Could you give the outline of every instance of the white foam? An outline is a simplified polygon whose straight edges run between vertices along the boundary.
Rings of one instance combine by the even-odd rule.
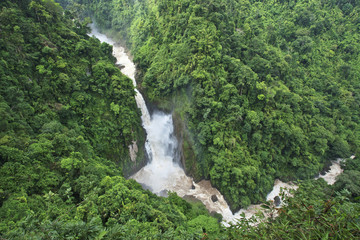
[[[240,218],[243,212],[246,218],[249,218],[258,212],[263,211],[259,205],[251,205],[246,209],[242,209],[233,215],[224,198],[218,190],[212,187],[209,181],[204,180],[196,184],[193,179],[187,176],[184,171],[178,164],[174,162],[174,154],[177,147],[177,141],[173,133],[173,121],[171,115],[160,112],[155,112],[151,117],[147,108],[143,97],[137,89],[135,89],[137,106],[141,109],[143,125],[147,133],[147,140],[145,146],[146,150],[150,156],[151,160],[148,164],[131,177],[140,183],[149,187],[151,191],[159,195],[163,195],[163,191],[174,191],[181,197],[187,196],[192,196],[201,201],[211,213],[213,211],[219,213],[223,216],[223,225],[228,226],[227,222],[235,223]],[[90,35],[93,35],[103,42],[106,42],[113,45],[113,54],[117,59],[117,63],[123,65],[122,73],[131,78],[136,88],[135,73],[136,69],[134,64],[127,55],[124,48],[116,44],[113,40],[98,32],[94,25],[90,25],[92,31]],[[289,193],[288,189],[297,189],[297,185],[290,183],[286,183],[276,180],[273,189],[267,196],[267,201],[272,200],[279,194],[282,187],[287,195]],[[339,162],[334,162],[328,174],[322,177],[329,183],[335,181],[337,175],[342,172]],[[215,194],[218,200],[213,202],[211,198]],[[195,189],[191,188],[195,185]]]

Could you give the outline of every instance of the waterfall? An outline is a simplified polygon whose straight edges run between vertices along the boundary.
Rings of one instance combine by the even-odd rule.
[[[150,158],[150,162],[131,177],[141,184],[145,188],[160,196],[166,196],[168,191],[176,192],[180,197],[189,196],[194,197],[202,202],[210,212],[215,212],[220,213],[223,217],[223,223],[227,226],[227,222],[234,222],[242,216],[240,216],[243,212],[246,218],[252,217],[255,213],[261,210],[260,205],[251,205],[246,209],[242,209],[238,212],[233,214],[223,196],[217,189],[212,187],[210,182],[205,180],[195,184],[192,178],[188,177],[180,166],[174,160],[175,152],[178,144],[173,132],[173,124],[172,115],[160,111],[156,111],[150,115],[143,97],[139,91],[135,89],[136,94],[135,97],[137,105],[141,110],[142,116],[142,124],[147,133],[147,139],[145,145],[146,150]],[[124,48],[120,46],[114,41],[103,34],[99,33],[94,24],[90,25],[92,32],[88,35],[97,37],[102,42],[106,42],[113,45],[113,54],[117,60],[117,64],[124,66],[121,71],[132,80],[136,88],[135,73],[136,69],[134,64],[126,53]],[[296,185],[289,183],[284,183],[276,179],[273,190],[267,196],[268,201],[279,195],[280,188],[297,189]],[[214,202],[211,198],[214,194],[218,200]],[[338,175],[331,172],[332,180]]]
[[[156,111],[150,116],[149,112],[146,106],[144,99],[139,91],[135,88],[136,93],[135,97],[137,105],[141,110],[142,116],[142,124],[147,133],[147,138],[145,147],[150,159],[149,163],[131,177],[148,189],[154,193],[161,196],[166,196],[168,191],[176,192],[181,197],[188,196],[192,196],[203,202],[210,212],[214,211],[223,215],[224,220],[228,221],[232,220],[233,216],[230,209],[225,200],[219,191],[211,186],[210,182],[204,180],[196,184],[191,177],[186,176],[185,172],[174,159],[175,154],[178,144],[173,131],[174,129],[173,124],[172,115],[160,111]],[[113,55],[118,59],[116,63],[124,66],[121,71],[132,80],[136,88],[135,73],[136,69],[134,64],[127,55],[124,48],[116,44],[116,42],[106,36],[106,35],[99,33],[93,24],[90,24],[92,31],[89,35],[97,37],[102,42],[106,42],[113,45]],[[217,195],[218,201],[214,202],[210,199],[212,195]]]

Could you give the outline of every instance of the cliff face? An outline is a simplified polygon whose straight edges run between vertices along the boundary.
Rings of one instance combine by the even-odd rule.
[[[123,167],[122,170],[125,178],[128,178],[145,166],[149,160],[148,156],[145,149],[145,143],[146,135],[144,129],[142,133],[138,135],[138,139],[132,143],[129,147],[129,159],[123,163]]]
[[[120,37],[112,31],[101,29],[100,33],[95,23],[89,25],[91,29],[89,36],[94,36],[104,43],[112,44],[112,54],[115,60],[116,58],[115,66],[120,69],[122,73],[130,80],[132,81],[132,90],[135,94],[134,99],[136,103],[135,107],[138,114],[142,116],[142,111],[139,106],[145,105],[141,96],[134,88],[137,85],[135,80],[136,72],[136,66],[132,61],[133,57],[129,54],[129,50],[125,46],[125,42],[121,41]],[[119,162],[125,177],[129,177],[145,166],[148,161],[148,157],[146,153],[145,144],[146,136],[146,132],[141,123],[141,119],[139,117],[139,127],[131,131],[131,135],[133,136],[133,140],[127,145],[128,151],[121,156],[121,160]],[[118,115],[120,111],[125,112],[128,109],[119,109],[115,103],[111,106]],[[117,94],[121,95],[121,91],[116,91]]]
[[[358,79],[359,73],[357,45],[358,33],[354,31],[358,16],[347,5],[345,13],[336,4],[320,2],[309,5],[298,1],[290,4],[276,4],[272,3],[250,4],[245,1],[182,1],[136,1],[136,5],[124,1],[108,1],[92,0],[87,6],[101,26],[119,33],[124,39],[134,55],[134,61],[141,73],[137,82],[150,101],[160,108],[174,111],[178,138],[180,143],[179,155],[187,173],[198,179],[202,177],[208,179],[223,193],[235,210],[263,200],[272,187],[275,178],[288,179],[308,179],[318,172],[327,159],[347,156],[359,150],[359,92]],[[273,23],[282,23],[277,28]],[[338,22],[346,23],[339,26]]]
[[[193,177],[196,182],[201,180],[202,179],[198,171],[196,163],[196,155],[193,142],[189,131],[184,121],[181,117],[181,116],[178,112],[174,112],[173,115],[174,127],[174,131],[179,145],[178,154],[180,158],[181,163],[187,175]]]

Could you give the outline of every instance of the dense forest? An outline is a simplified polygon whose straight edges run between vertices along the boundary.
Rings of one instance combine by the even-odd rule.
[[[360,2],[356,0],[325,1],[319,0],[286,1],[204,0],[59,0],[65,10],[53,0],[6,0],[0,2],[0,129],[0,239],[293,239],[354,239],[360,237],[360,66]],[[270,203],[263,204],[271,216],[266,220],[244,219],[225,229],[200,203],[189,203],[172,193],[167,198],[159,197],[144,189],[133,180],[126,180],[123,175],[137,167],[145,157],[142,149],[135,163],[130,160],[128,147],[133,141],[144,142],[145,136],[134,98],[134,88],[130,80],[116,68],[111,46],[87,35],[89,19],[85,16],[91,16],[101,28],[124,42],[133,55],[139,71],[137,78],[141,89],[148,99],[159,107],[173,112],[183,143],[184,167],[196,179],[209,179],[224,195],[234,211],[251,203],[263,202],[275,179],[299,180],[300,187],[282,208],[276,208]],[[321,180],[310,180],[332,159],[348,157],[353,154],[357,156],[343,163],[344,172],[332,187]]]
[[[0,23],[0,52],[1,60],[0,69],[1,87],[0,110],[1,114],[0,155],[0,239],[132,239],[150,236],[156,238],[182,235],[186,238],[202,237],[203,228],[210,232],[216,233],[221,229],[217,219],[210,217],[204,206],[197,204],[191,205],[174,194],[167,198],[160,198],[148,191],[143,190],[141,186],[133,180],[125,180],[121,169],[129,163],[128,145],[135,139],[143,138],[140,115],[134,99],[135,92],[131,80],[124,76],[114,64],[111,46],[87,35],[87,22],[72,21],[67,11],[64,16],[62,7],[52,0],[25,1],[1,1]]]
[[[208,179],[223,193],[233,210],[261,201],[271,189],[275,178],[286,180],[311,179],[331,160],[338,158],[347,158],[354,154],[359,154],[360,144],[360,30],[359,1],[243,1],[229,0],[225,1],[177,0],[142,1],[124,0],[103,1],[99,0],[88,1],[82,0],[73,4],[88,10],[99,26],[121,36],[131,51],[139,70],[138,79],[147,98],[161,107],[173,111],[181,123],[184,139],[183,145],[185,168],[195,179]]]

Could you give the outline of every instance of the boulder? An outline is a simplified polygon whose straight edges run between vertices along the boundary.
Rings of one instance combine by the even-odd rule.
[[[211,198],[212,201],[214,202],[218,201],[218,199],[216,195],[212,195]]]
[[[276,196],[274,199],[274,203],[276,207],[280,206],[281,202],[281,200],[279,196]]]
[[[125,68],[125,66],[121,64],[115,64],[115,66],[119,68],[121,71],[121,69]]]
[[[164,197],[168,197],[168,190],[164,189],[160,191],[158,195],[159,196]]]

